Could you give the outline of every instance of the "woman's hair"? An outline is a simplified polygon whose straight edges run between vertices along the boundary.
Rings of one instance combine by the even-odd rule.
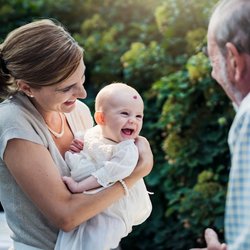
[[[9,33],[5,40],[0,46],[0,95],[5,98],[13,94],[17,91],[17,87],[16,80],[22,79],[33,88],[39,88],[43,86],[47,86],[59,83],[69,77],[77,68],[83,56],[83,50],[72,37],[59,23],[57,24],[51,20],[45,19],[24,25],[16,29]]]
[[[219,19],[219,25],[215,25],[214,34],[216,42],[222,53],[224,56],[226,52],[226,48],[225,46],[227,42],[233,43],[236,47],[239,53],[244,52],[250,54],[250,4],[250,0],[221,0],[218,5],[214,12],[212,17],[215,21]]]

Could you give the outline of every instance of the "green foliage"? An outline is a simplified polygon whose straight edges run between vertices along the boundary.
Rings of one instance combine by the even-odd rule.
[[[190,57],[187,63],[187,68],[189,76],[190,81],[194,83],[204,78],[205,75],[206,77],[209,71],[210,73],[209,61],[207,57],[201,52],[194,56]]]
[[[217,0],[207,2],[203,1],[198,2],[194,0],[187,1],[183,0],[165,0],[156,8],[155,15],[157,26],[163,37],[164,37],[163,46],[169,50],[167,51],[173,55],[179,55],[188,52],[186,49],[187,42],[184,38],[187,36],[187,32],[191,32],[196,29],[206,29],[208,20],[208,12]],[[204,31],[202,33],[204,36]],[[202,42],[202,40],[199,41]]]
[[[152,136],[158,151],[161,144],[165,157],[157,157],[155,169],[160,176],[157,180],[153,174],[148,177],[148,183],[155,187],[157,191],[163,194],[160,198],[161,203],[166,204],[164,216],[165,225],[171,225],[171,230],[164,227],[159,230],[165,232],[160,241],[164,249],[187,249],[196,245],[204,245],[202,234],[205,227],[213,227],[223,236],[223,221],[226,184],[228,174],[229,156],[227,145],[227,135],[234,113],[228,99],[220,88],[210,77],[210,68],[208,60],[203,53],[198,53],[189,59],[183,69],[163,77],[153,85],[147,98],[152,100],[146,103],[146,109],[157,110],[161,106],[161,113],[157,115],[157,129]],[[152,128],[150,124],[146,133]],[[171,242],[164,241],[171,238]],[[157,137],[155,133],[162,135]]]
[[[87,103],[93,108],[93,100],[96,93],[103,85],[116,81],[126,82],[140,91],[145,103],[145,114],[142,134],[150,141],[154,156],[154,169],[145,179],[148,189],[155,193],[151,197],[153,205],[152,214],[148,220],[133,230],[121,243],[123,249],[162,250],[174,249],[181,250],[204,245],[202,233],[207,226],[215,228],[223,241],[223,223],[224,207],[230,157],[227,145],[227,134],[234,115],[231,104],[218,84],[210,76],[211,70],[208,58],[201,52],[206,43],[206,32],[210,10],[217,0],[208,1],[184,0],[85,0],[41,0],[37,1],[19,0],[0,1],[0,13],[1,17],[0,36],[1,40],[13,28],[31,20],[44,17],[56,18],[68,28],[85,51],[84,60],[87,67],[85,86],[88,92]]]
[[[195,51],[200,48],[201,45],[205,43],[204,42],[206,35],[206,30],[203,28],[198,28],[187,32],[186,36],[187,46],[187,52],[189,53],[193,53],[191,52]]]
[[[141,42],[136,42],[131,44],[130,50],[129,50],[122,55],[121,60],[123,67],[123,75],[125,82],[130,83],[130,85],[135,86],[139,90],[137,91],[142,91],[150,87],[151,84],[154,79],[161,77],[165,70],[167,73],[167,65],[165,59],[164,51],[161,47],[156,41],[152,41],[148,46]]]
[[[44,6],[44,1],[40,0],[36,1],[20,0],[0,0],[0,17],[1,15],[0,37],[2,41],[9,31],[27,22],[31,21],[34,17],[38,17],[40,15],[41,11]]]
[[[119,0],[115,1],[107,0],[103,1],[97,0],[94,5],[90,0],[87,5],[88,13],[88,18],[82,20],[80,32],[75,36],[80,44],[85,48],[85,62],[87,66],[87,74],[88,86],[95,94],[101,85],[102,86],[110,82],[117,81],[127,81],[132,85],[137,86],[139,81],[133,77],[131,79],[130,69],[123,68],[123,64],[121,58],[131,46],[132,42],[136,42],[142,43],[146,46],[151,43],[153,38],[158,38],[159,35],[155,24],[153,11],[156,7],[158,1],[147,0],[143,2],[141,1],[125,1]],[[147,83],[148,86],[152,82],[152,78]],[[145,84],[143,89],[145,90]]]

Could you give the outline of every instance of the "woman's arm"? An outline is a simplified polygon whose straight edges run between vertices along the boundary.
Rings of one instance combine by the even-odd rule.
[[[124,191],[122,185],[118,183],[98,193],[89,195],[87,194],[71,194],[64,184],[57,168],[48,150],[43,146],[21,139],[13,139],[8,142],[4,155],[4,160],[8,168],[18,184],[45,216],[54,223],[57,227],[66,231],[72,230],[76,226],[99,213],[119,199],[124,196]],[[131,187],[141,178],[148,174],[152,170],[153,160],[151,150],[149,145],[146,139],[141,138],[137,140],[140,154],[140,159],[133,173],[125,179],[127,186]]]

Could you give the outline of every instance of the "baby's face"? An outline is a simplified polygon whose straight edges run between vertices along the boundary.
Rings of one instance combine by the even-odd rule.
[[[112,140],[116,142],[119,142],[130,139],[135,139],[139,134],[141,130],[143,121],[143,114],[144,106],[141,97],[137,95],[129,96],[125,93],[122,95],[117,96],[111,101],[109,106],[104,113],[105,124],[103,127],[103,133],[104,137]]]

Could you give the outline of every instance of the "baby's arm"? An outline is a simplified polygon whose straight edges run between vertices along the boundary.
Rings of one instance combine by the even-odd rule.
[[[109,161],[104,161],[102,166],[98,170],[91,173],[91,175],[79,181],[75,181],[75,178],[64,176],[63,179],[64,182],[72,193],[80,193],[101,187],[107,187],[112,184],[121,179],[123,179],[129,175],[133,170],[138,160],[138,150],[133,141],[125,141],[118,144],[116,148],[112,157]],[[85,164],[90,161],[85,160],[85,162],[81,162],[81,164]]]
[[[97,181],[97,179],[93,176],[92,175],[79,182],[76,182],[72,177],[68,177],[66,176],[62,177],[64,182],[72,193],[80,193],[89,190],[94,189],[101,186]]]
[[[91,174],[97,179],[97,180],[100,185],[104,187],[107,187],[118,181],[123,179],[130,175],[133,171],[138,161],[138,149],[132,140],[126,140],[128,141],[123,141],[117,144],[117,145],[110,160],[106,161],[104,161],[103,166]]]

